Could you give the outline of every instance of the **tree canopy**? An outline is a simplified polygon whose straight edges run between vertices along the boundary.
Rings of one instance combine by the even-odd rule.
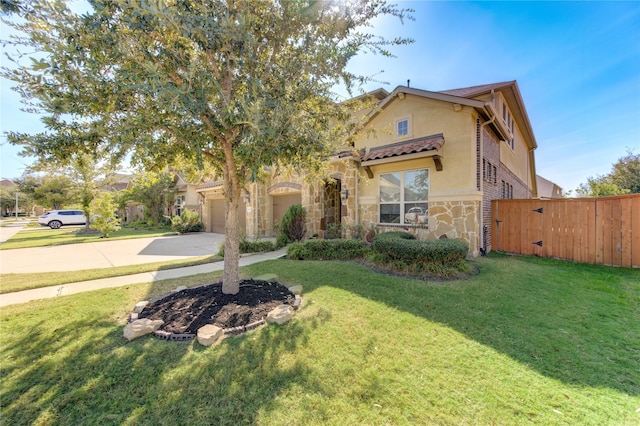
[[[41,176],[31,174],[27,174],[15,180],[20,192],[24,194],[39,205],[49,209],[61,209],[69,206],[75,203],[77,194],[74,183],[71,179],[64,175],[60,174],[48,174]]]
[[[173,177],[169,173],[157,172],[147,172],[135,175],[132,182],[132,187],[124,192],[124,196],[129,200],[136,201],[142,204],[144,208],[145,219],[150,220],[155,224],[159,224],[163,221],[169,207],[174,201],[175,197],[174,182]]]
[[[580,196],[587,197],[596,197],[616,195],[621,195],[631,193],[640,193],[640,153],[634,154],[632,150],[627,150],[626,154],[621,157],[613,164],[610,174],[587,178],[587,182],[582,184],[576,189],[576,193]]]
[[[17,89],[33,110],[44,113],[47,131],[36,135],[8,133],[9,142],[25,146],[25,152],[41,158],[65,158],[78,151],[107,153],[118,159],[130,154],[134,161],[152,170],[171,164],[187,165],[223,178],[226,210],[224,292],[238,292],[239,231],[237,209],[246,183],[258,180],[264,166],[291,166],[313,173],[321,169],[323,159],[357,130],[358,122],[351,117],[353,105],[342,103],[333,90],[341,83],[350,94],[369,78],[348,72],[348,59],[363,51],[390,56],[389,47],[412,42],[404,37],[388,40],[371,34],[372,20],[385,14],[403,19],[408,11],[380,0],[272,0],[268,1],[236,0],[157,0],[153,1],[91,0],[91,10],[81,16],[71,12],[63,1],[27,0],[14,4],[21,19],[6,22],[24,34],[12,42],[32,47],[38,54],[25,64],[18,59],[12,68],[3,68],[2,75],[18,83]]]

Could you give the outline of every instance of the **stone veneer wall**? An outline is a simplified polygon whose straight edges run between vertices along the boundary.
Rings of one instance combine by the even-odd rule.
[[[261,235],[273,235],[272,196],[278,194],[301,193],[301,202],[307,213],[307,238],[317,234],[322,236],[321,223],[325,213],[324,186],[326,182],[322,181],[311,184],[305,181],[299,174],[293,174],[274,176],[266,183],[257,186],[258,201],[256,204],[252,194],[252,205],[254,209],[258,207],[258,228],[254,234]],[[342,225],[351,225],[355,224],[355,214],[356,174],[352,164],[346,164],[342,162],[336,162],[333,166],[333,172],[330,176],[341,181],[341,187],[348,190],[349,196],[347,200],[342,200]]]
[[[479,254],[479,231],[480,201],[445,201],[441,202],[429,201],[429,222],[428,227],[405,225],[377,225],[381,231],[385,231],[402,229],[412,233],[420,240],[435,240],[446,234],[447,238],[461,239],[468,242],[470,252],[474,257]],[[378,224],[378,207],[374,196],[370,199],[361,199],[359,215],[361,223],[366,227],[370,224]]]
[[[448,238],[461,239],[468,242],[470,253],[476,257],[479,253],[479,248],[478,244],[479,238],[478,232],[480,227],[479,222],[480,201],[447,201],[445,202],[429,202],[429,229],[419,229],[417,234],[426,239],[437,239],[444,235]]]

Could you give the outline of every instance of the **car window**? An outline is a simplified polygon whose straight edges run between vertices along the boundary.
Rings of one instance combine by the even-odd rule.
[[[66,211],[60,211],[59,214],[62,215],[70,215],[73,213]]]

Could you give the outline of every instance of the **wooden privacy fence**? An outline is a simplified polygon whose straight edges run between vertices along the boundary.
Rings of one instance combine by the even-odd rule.
[[[492,249],[512,253],[558,258],[580,262],[627,267],[640,267],[640,194],[584,199],[516,200],[492,200]]]

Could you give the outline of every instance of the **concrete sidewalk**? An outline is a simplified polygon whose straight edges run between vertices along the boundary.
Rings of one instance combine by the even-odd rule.
[[[110,288],[134,284],[151,282],[224,270],[224,261],[208,264],[132,275],[66,284],[5,294],[0,294],[0,307],[29,302],[35,300],[57,297],[106,288]],[[276,251],[243,256],[240,259],[240,267],[283,257],[286,253],[286,249],[281,249]]]
[[[25,220],[3,219],[3,226],[0,226],[0,244],[6,241],[22,230],[23,228],[29,221]]]

